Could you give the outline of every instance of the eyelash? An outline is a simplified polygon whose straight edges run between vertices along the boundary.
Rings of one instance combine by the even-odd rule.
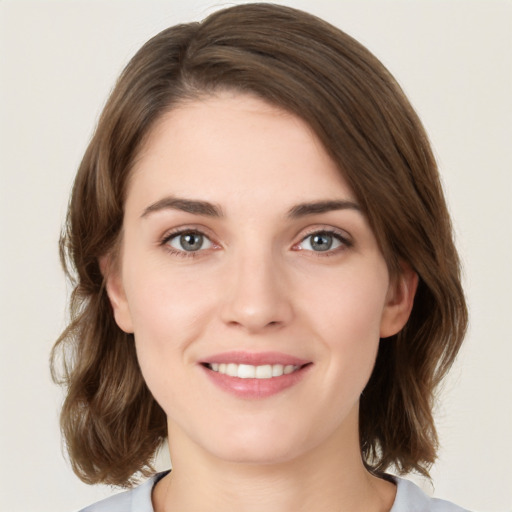
[[[353,243],[348,237],[348,236],[336,230],[332,229],[314,229],[305,234],[297,244],[294,244],[294,248],[304,243],[307,239],[316,235],[325,235],[333,237],[336,240],[341,243],[341,246],[333,249],[329,249],[325,251],[317,251],[307,250],[307,252],[312,253],[318,257],[329,257],[337,255],[341,251],[345,250],[352,247]],[[305,250],[303,249],[297,249],[300,250]]]
[[[192,228],[181,228],[177,230],[166,234],[162,239],[160,243],[165,249],[169,253],[174,256],[182,257],[184,258],[197,257],[201,253],[205,250],[189,251],[179,250],[172,247],[169,242],[175,238],[186,234],[199,235],[205,238],[211,242],[210,237],[200,230]]]
[[[340,251],[353,247],[353,242],[345,235],[343,235],[338,231],[331,229],[315,229],[305,234],[298,243],[293,245],[294,248],[304,243],[309,238],[316,235],[324,235],[331,236],[343,245],[334,249],[329,249],[324,252],[308,250],[307,251],[315,254],[315,256],[323,257],[327,257],[335,255]],[[192,228],[182,228],[166,234],[161,240],[160,245],[164,247],[166,251],[175,256],[186,258],[197,257],[207,249],[192,251],[179,250],[172,247],[169,242],[175,238],[185,234],[199,235],[207,239],[214,245],[217,245],[211,241],[210,237],[200,230]],[[299,251],[304,249],[295,249]]]

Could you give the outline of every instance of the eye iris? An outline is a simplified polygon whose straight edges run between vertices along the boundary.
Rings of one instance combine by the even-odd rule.
[[[332,245],[333,241],[332,236],[324,233],[322,234],[318,234],[312,235],[311,240],[311,246],[313,250],[318,251],[326,251],[330,249]]]
[[[193,233],[188,233],[180,235],[180,243],[183,249],[187,251],[196,251],[200,249],[203,243],[203,237],[201,234]]]

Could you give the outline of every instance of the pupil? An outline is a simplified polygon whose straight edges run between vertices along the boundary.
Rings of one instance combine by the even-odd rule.
[[[332,245],[332,238],[330,235],[322,234],[317,234],[312,237],[311,245],[313,249],[320,251],[325,251],[330,249]]]
[[[203,239],[202,235],[193,233],[189,233],[181,235],[180,240],[181,245],[185,250],[190,251],[196,251],[200,249],[202,245]]]

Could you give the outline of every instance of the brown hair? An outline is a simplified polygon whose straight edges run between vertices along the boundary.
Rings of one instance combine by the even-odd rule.
[[[149,474],[154,453],[166,436],[166,415],[152,397],[139,370],[132,336],[121,331],[114,321],[98,259],[116,250],[121,232],[124,198],[131,165],[156,120],[179,102],[230,89],[256,95],[303,118],[316,133],[354,191],[372,227],[391,272],[400,272],[400,262],[406,262],[419,274],[419,284],[410,320],[400,333],[381,342],[375,367],[360,402],[360,442],[363,459],[369,470],[379,474],[392,465],[402,472],[414,470],[426,474],[436,455],[437,437],[432,414],[435,389],[455,359],[467,324],[467,312],[460,282],[459,260],[453,243],[451,225],[432,151],[420,121],[393,77],[366,48],[338,29],[313,16],[295,9],[269,4],[245,4],[215,12],[201,23],[182,24],[165,30],[146,43],[125,68],[104,109],[76,176],[61,246],[62,262],[75,287],[71,299],[71,321],[52,351],[53,379],[68,386],[60,423],[75,472],[85,482],[130,485],[136,473]]]

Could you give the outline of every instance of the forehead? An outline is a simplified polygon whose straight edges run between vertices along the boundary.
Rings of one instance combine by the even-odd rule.
[[[286,209],[291,203],[322,199],[354,199],[352,192],[346,184],[338,167],[328,154],[310,127],[300,118],[251,95],[229,92],[183,102],[162,116],[153,128],[135,162],[128,191],[128,203],[134,197],[157,201],[159,194],[175,194],[217,202],[222,201],[229,203],[236,199],[263,204],[278,203]]]

